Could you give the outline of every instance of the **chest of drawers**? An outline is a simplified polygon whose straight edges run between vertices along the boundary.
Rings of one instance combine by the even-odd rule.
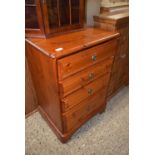
[[[57,36],[49,39],[26,38],[26,57],[28,61],[37,97],[38,98],[39,110],[44,119],[45,119],[58,137],[62,142],[66,142],[77,129],[85,122],[97,113],[98,113],[104,110],[106,105],[106,96],[114,58],[117,48],[119,33],[113,32],[104,32],[103,30],[92,28],[86,28],[84,30],[67,34],[61,36]]]

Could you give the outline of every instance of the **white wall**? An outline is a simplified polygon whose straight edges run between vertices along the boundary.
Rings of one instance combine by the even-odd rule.
[[[87,0],[86,5],[86,24],[89,26],[93,26],[94,25],[93,16],[95,15],[99,15],[100,9],[101,0]]]

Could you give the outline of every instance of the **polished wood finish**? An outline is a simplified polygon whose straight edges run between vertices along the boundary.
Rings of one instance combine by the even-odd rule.
[[[26,18],[25,23],[26,33],[26,37],[32,37],[47,38],[56,35],[61,34],[65,32],[72,31],[74,30],[83,28],[84,24],[84,16],[85,9],[84,11],[85,5],[84,0],[73,0],[75,1],[67,0],[36,0],[32,2],[33,1],[26,0],[25,7],[26,7],[25,12],[25,16]]]
[[[65,131],[69,131],[76,127],[78,124],[82,124],[83,120],[88,117],[89,114],[93,111],[100,107],[104,108],[105,104],[106,104],[105,99],[106,96],[104,95],[106,94],[104,89],[101,89],[101,90],[95,93],[96,94],[91,96],[85,100],[80,104],[76,106],[69,111],[68,111],[65,113],[63,113],[64,129]]]
[[[96,27],[102,28],[104,30],[115,32],[119,32],[120,34],[120,39],[119,43],[118,50],[116,53],[116,55],[112,71],[111,79],[110,81],[108,93],[108,97],[109,99],[120,90],[120,88],[126,85],[128,85],[129,81],[129,12],[128,14],[129,9],[126,5],[125,7],[104,8],[101,9],[101,13],[100,16],[94,16],[95,26]]]
[[[106,42],[113,39],[118,37],[119,33],[109,32],[101,30],[103,29],[86,28],[82,30],[77,32],[68,33],[60,36],[56,36],[48,39],[32,38],[26,38],[26,41],[30,44],[36,48],[40,50],[40,52],[41,52],[49,57],[56,59],[58,59],[72,54],[77,52],[78,51],[84,50],[101,43]],[[60,50],[60,51],[58,50],[59,48]]]
[[[36,110],[36,109],[38,106],[37,98],[36,95],[33,83],[31,76],[31,75],[27,61],[27,60],[26,58],[25,65],[25,78],[26,76],[25,81],[25,112],[26,116],[27,116],[35,110]]]
[[[107,43],[92,47],[92,48],[84,50],[86,51],[84,52],[82,51],[76,54],[72,55],[60,60],[58,60],[58,68],[59,78],[60,80],[64,79],[78,71],[83,70],[83,69],[89,67],[87,66],[93,65],[99,62],[100,62],[105,59],[114,54],[115,51],[113,49],[116,45],[116,40],[114,40],[107,42]],[[87,55],[85,54],[86,52],[87,54]],[[73,60],[75,61],[72,61]]]
[[[71,77],[63,80],[64,81],[59,81],[60,88],[60,92],[61,96],[65,97],[66,96],[80,88],[81,88],[87,84],[95,80],[100,77],[110,73],[111,71],[112,63],[114,58],[112,57],[107,59],[106,59],[103,61],[87,68],[86,69],[79,72],[71,76],[69,76]]]
[[[56,60],[52,59],[54,60],[49,59],[47,56],[40,52],[35,47],[31,46],[26,42],[26,56],[29,64],[32,77],[38,100],[38,104],[42,107],[47,114],[48,114],[52,121],[62,133],[61,111],[61,106],[59,101],[58,90],[57,73],[56,64]]]
[[[78,104],[87,98],[88,98],[93,95],[100,90],[106,88],[108,84],[108,81],[110,77],[110,74],[107,74],[102,77],[96,80],[85,86],[84,86],[80,89],[76,91],[70,95],[69,95],[66,97],[62,99],[62,108],[63,112],[67,111],[71,108]]]
[[[87,28],[83,30],[78,32],[74,32],[60,36],[56,36],[47,40],[43,39],[33,38],[26,39],[26,55],[30,68],[38,100],[39,108],[38,108],[40,112],[43,117],[48,123],[58,137],[62,142],[66,142],[77,129],[85,122],[97,113],[104,111],[106,104],[106,99],[107,91],[111,73],[111,69],[113,64],[114,57],[117,49],[119,33],[113,32],[105,32],[100,29],[91,28]],[[70,63],[68,70],[66,64]],[[96,57],[91,58],[95,53]]]

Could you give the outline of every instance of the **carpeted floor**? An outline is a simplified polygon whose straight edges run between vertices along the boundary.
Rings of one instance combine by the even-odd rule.
[[[90,120],[85,124],[75,133],[67,144],[62,144],[57,138],[47,124],[42,118],[38,112],[35,113],[26,119],[26,155],[129,155],[129,139],[128,135],[129,123],[129,106],[128,108],[129,100],[129,93],[128,86],[122,90],[114,97],[110,101],[107,106],[105,113],[97,115]]]

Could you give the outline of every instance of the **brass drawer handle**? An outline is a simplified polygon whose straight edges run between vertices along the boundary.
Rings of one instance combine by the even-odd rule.
[[[94,73],[90,73],[88,76],[90,81],[91,80],[94,79],[94,75],[95,77]]]
[[[93,74],[95,73],[89,73],[88,76],[88,78],[81,77],[81,82],[88,82],[89,80],[93,80],[95,75]]]
[[[97,58],[96,55],[94,55],[90,58],[94,61],[96,61]]]
[[[89,88],[88,90],[88,94],[91,95],[93,94],[93,89]]]

